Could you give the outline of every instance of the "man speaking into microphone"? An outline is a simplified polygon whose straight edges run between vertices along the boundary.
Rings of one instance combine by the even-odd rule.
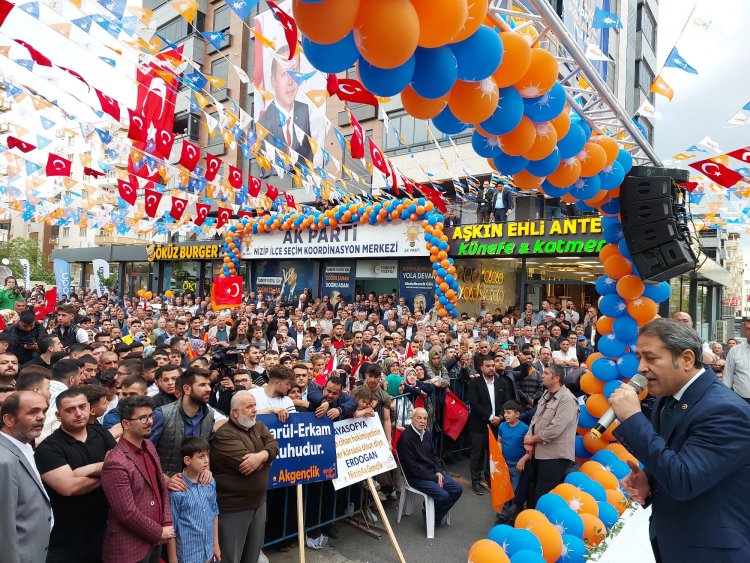
[[[642,504],[652,506],[650,538],[657,563],[750,562],[750,410],[750,406],[720,382],[712,370],[702,368],[702,341],[691,326],[669,319],[657,319],[640,328],[636,351],[640,362],[638,371],[648,379],[648,392],[656,397],[650,424],[641,411],[640,402],[634,389],[624,384],[611,395],[610,402],[621,423],[613,434],[643,465],[643,471],[629,461],[632,472],[622,480],[623,487],[630,496]]]

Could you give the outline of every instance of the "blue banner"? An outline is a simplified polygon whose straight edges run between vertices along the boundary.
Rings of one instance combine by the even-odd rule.
[[[337,478],[337,462],[333,423],[328,417],[316,418],[315,413],[297,413],[289,416],[285,423],[281,423],[275,415],[257,415],[259,419],[265,424],[277,440],[279,447],[279,454],[271,465],[269,477],[269,488],[273,489],[333,479]]]
[[[399,263],[399,297],[405,298],[406,304],[410,311],[414,312],[415,304],[424,312],[428,309],[428,303],[432,303],[435,287],[432,264],[423,260],[401,260]]]
[[[53,268],[55,274],[58,297],[58,299],[62,299],[64,295],[70,297],[70,263],[65,260],[56,258],[54,259]]]
[[[271,294],[273,290],[278,290],[281,301],[295,303],[305,288],[313,290],[313,266],[312,261],[260,261],[255,263],[255,284],[254,288],[256,292],[261,292],[267,295]]]
[[[339,266],[335,265],[325,265],[323,272],[323,276],[321,292],[324,296],[329,296],[331,303],[336,303],[335,297],[340,294],[346,303],[351,303],[354,301],[355,287],[355,265],[352,264]]]

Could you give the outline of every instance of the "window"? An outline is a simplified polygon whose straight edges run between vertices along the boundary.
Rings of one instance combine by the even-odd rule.
[[[656,24],[650,11],[646,5],[640,2],[637,9],[637,30],[642,32],[647,41],[652,48],[655,48],[656,44]]]
[[[80,227],[79,233],[80,237],[86,237],[87,235],[87,228],[85,227]]]
[[[232,13],[226,4],[215,9],[213,16],[213,31],[223,32],[225,35],[224,41],[220,44],[222,49],[230,45],[231,41],[229,33],[230,27],[231,15]],[[209,54],[216,51],[209,43],[207,46]]]
[[[655,79],[654,74],[644,59],[638,59],[636,62],[636,69],[635,86],[640,87],[647,93],[648,93]]]
[[[401,144],[399,138],[394,129],[398,130],[407,146],[413,149],[421,147],[426,151],[434,146],[430,139],[427,129],[427,121],[416,119],[409,115],[402,113],[389,116],[390,125],[386,131],[384,127],[383,151],[399,154],[408,152],[406,147]],[[446,136],[433,126],[430,126],[431,131],[434,138],[443,145],[448,144]],[[452,136],[453,140],[458,144],[462,143],[464,138],[469,140],[472,132],[464,133]]]
[[[639,115],[636,119],[646,133],[646,138],[649,142],[649,143],[653,145],[653,141],[654,131],[653,125],[646,119]]]
[[[157,34],[161,36],[165,39],[173,43],[177,43],[185,39],[190,34],[194,31],[192,27],[184,18],[180,16],[160,26],[157,30]]]
[[[68,238],[70,235],[70,227],[63,227],[62,230],[62,237],[64,238]]]
[[[221,79],[224,81],[224,85],[220,88],[216,88],[212,83],[210,91],[220,102],[228,98],[228,89],[226,83],[228,79],[228,61],[225,59],[216,59],[211,64],[211,75]]]

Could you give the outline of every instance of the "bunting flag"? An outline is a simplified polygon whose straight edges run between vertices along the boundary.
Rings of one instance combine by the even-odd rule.
[[[374,166],[384,174],[388,175],[388,166],[385,157],[382,152],[377,146],[372,139],[368,139],[369,147],[370,154],[373,166]]]
[[[192,24],[197,14],[199,6],[197,0],[174,0],[168,4],[189,23],[187,24]]]
[[[154,190],[149,188],[145,188],[144,195],[145,212],[149,217],[154,218],[157,212],[159,204],[161,200],[163,194]]]
[[[290,208],[296,209],[296,203],[294,198],[292,194],[290,194],[285,191],[283,194],[286,202],[286,205]]]
[[[213,181],[216,177],[220,167],[222,163],[222,160],[215,156],[209,153],[206,157],[206,170],[204,176],[205,179],[209,181]]]
[[[262,183],[260,179],[252,175],[249,175],[248,182],[248,192],[250,197],[257,198],[260,194],[261,189],[262,187]]]
[[[7,0],[0,0],[0,26],[2,26],[14,6],[15,5]],[[38,16],[38,6],[37,8],[37,18]]]
[[[670,53],[664,65],[665,67],[678,68],[687,72],[691,74],[698,74],[697,70],[689,64],[687,62],[679,53],[677,47],[675,46]]]
[[[227,208],[222,207],[218,207],[217,214],[217,221],[216,228],[218,229],[224,226],[230,219],[232,214],[232,210]]]
[[[194,220],[195,225],[200,226],[204,223],[210,209],[212,205],[201,203],[195,203],[196,211],[196,216]]]
[[[33,61],[40,66],[51,67],[52,63],[50,59],[43,55],[35,48],[26,42],[22,40],[18,39],[13,40],[20,45],[21,45],[27,49]]]
[[[741,161],[745,163],[750,163],[750,146],[746,146],[748,147],[741,148],[731,152],[727,153],[727,155],[733,158]]]
[[[267,188],[266,192],[266,196],[270,199],[272,203],[275,201],[279,194],[279,193],[278,189],[274,186],[268,183],[266,183]]]
[[[229,165],[229,172],[227,180],[232,187],[236,189],[242,189],[242,171],[234,166]]]
[[[464,428],[468,419],[469,413],[467,405],[460,400],[451,390],[446,390],[443,424],[443,432],[454,440],[457,440]]]
[[[608,28],[619,29],[623,28],[622,22],[617,14],[603,10],[597,7],[595,10],[594,16],[592,22],[592,28],[597,29],[604,29]]]
[[[27,153],[37,148],[37,147],[29,143],[27,143],[13,136],[7,136],[7,144],[9,149],[17,148],[22,152]]]
[[[172,148],[175,140],[175,136],[173,132],[161,129],[156,133],[156,151],[160,157],[166,160],[170,158]]]
[[[83,171],[84,175],[90,176],[96,179],[102,178],[106,175],[104,172],[96,170],[92,168],[88,167],[84,167]]]
[[[120,121],[120,107],[118,102],[114,99],[108,96],[107,96],[97,89],[94,89],[96,95],[99,100],[101,109],[103,112],[109,115],[116,121]]]
[[[201,156],[200,153],[200,149],[195,145],[187,141],[183,141],[179,163],[187,169],[192,172],[195,168]]]
[[[49,152],[45,172],[47,176],[70,176],[72,164],[72,162],[64,158]]]
[[[419,190],[423,193],[425,197],[429,199],[441,213],[445,213],[447,211],[447,207],[441,193],[437,190],[429,186],[422,184],[418,185]]]
[[[364,135],[362,127],[351,112],[349,112],[350,122],[353,128],[353,132],[350,144],[351,154],[352,158],[357,159],[364,158],[365,153],[364,150]]]
[[[146,143],[148,136],[148,126],[143,115],[139,114],[133,110],[128,109],[129,119],[129,123],[128,136],[131,140]]]
[[[378,107],[378,101],[376,97],[364,88],[364,87],[359,81],[352,79],[343,79],[339,78],[334,74],[329,74],[327,80],[327,91],[332,96],[336,96],[343,101],[349,101],[355,103],[361,103]]]
[[[211,306],[214,311],[239,306],[242,301],[242,292],[243,276],[214,276],[211,288]]]
[[[187,205],[187,199],[178,198],[173,196],[171,203],[171,209],[169,214],[173,219],[178,220],[182,217]]]
[[[230,0],[227,4],[237,15],[242,21],[246,20],[250,15],[252,10],[259,2],[259,0]]]
[[[267,4],[272,11],[276,19],[281,23],[289,49],[288,61],[294,59],[296,52],[298,41],[298,31],[296,23],[291,16],[279,8],[277,4],[271,0],[267,0]]]
[[[743,179],[741,175],[723,164],[710,159],[708,159],[689,164],[690,167],[702,173],[716,183],[726,188],[730,188]]]
[[[135,176],[131,175],[128,180],[118,179],[118,188],[119,196],[131,206],[135,205],[137,194],[138,182]]]
[[[663,96],[672,101],[674,94],[673,90],[659,74],[656,78],[649,91]]]
[[[491,500],[492,508],[498,513],[502,511],[504,504],[515,497],[511,482],[509,470],[502,453],[496,437],[488,425],[489,443],[489,455]]]

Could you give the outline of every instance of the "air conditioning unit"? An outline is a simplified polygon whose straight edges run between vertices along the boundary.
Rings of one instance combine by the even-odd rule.
[[[729,338],[733,337],[733,329],[730,335],[730,328],[728,320],[717,320],[715,329],[714,340],[721,343],[725,343]]]

